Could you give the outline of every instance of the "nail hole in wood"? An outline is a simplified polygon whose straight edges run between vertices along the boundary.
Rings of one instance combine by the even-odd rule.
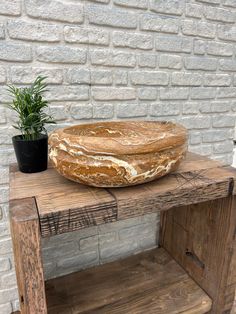
[[[187,249],[186,250],[185,254],[193,260],[197,265],[203,269],[205,268],[205,266],[203,262],[192,252]]]

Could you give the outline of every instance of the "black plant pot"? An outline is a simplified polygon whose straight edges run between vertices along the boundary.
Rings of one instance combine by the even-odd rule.
[[[48,135],[41,134],[39,138],[35,140],[27,140],[23,139],[22,135],[14,136],[12,139],[13,144],[18,164],[20,171],[26,173],[33,173],[43,171],[47,169],[48,161]]]

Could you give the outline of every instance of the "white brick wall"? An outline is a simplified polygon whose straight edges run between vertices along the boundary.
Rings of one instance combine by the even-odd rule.
[[[73,0],[0,0],[0,253],[0,313],[7,314],[18,307],[11,243],[8,222],[8,165],[15,160],[10,138],[15,132],[10,125],[15,122],[15,115],[1,105],[10,101],[4,86],[9,83],[24,85],[31,83],[38,74],[47,75],[50,86],[47,96],[51,103],[50,110],[58,122],[58,126],[89,121],[123,118],[152,119],[167,119],[183,123],[189,130],[189,138],[190,150],[206,155],[230,164],[232,160],[232,156],[236,106],[236,60],[236,4],[235,0]],[[155,246],[157,242],[158,215],[149,215],[143,217],[60,236],[44,241],[44,256],[45,270],[47,278],[102,263]]]

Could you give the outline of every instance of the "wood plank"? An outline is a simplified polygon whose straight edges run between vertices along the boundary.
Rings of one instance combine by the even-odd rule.
[[[235,197],[229,196],[229,197],[179,208],[175,208],[161,214],[161,244],[183,267],[190,275],[209,295],[213,301],[212,314],[220,314],[228,312],[233,307],[234,293],[236,288],[235,271],[235,248],[234,244],[235,240],[236,216]],[[185,219],[179,219],[180,211],[182,216]]]
[[[18,286],[21,314],[30,314],[34,313],[43,314],[47,313],[45,294],[44,279],[40,248],[40,230],[38,220],[38,216],[34,198],[29,198],[10,202],[10,214],[11,232],[13,243],[15,266]]]
[[[118,212],[118,220],[125,219],[135,216],[143,215],[147,213],[155,212],[169,209],[173,207],[197,203],[224,197],[228,196],[231,192],[233,180],[233,174],[229,171],[223,168],[212,168],[194,171],[190,171],[183,173],[173,173],[158,180],[142,185],[131,187],[109,189],[110,193],[114,196],[117,202]]]
[[[160,314],[189,313],[205,313],[209,311],[211,307],[211,300],[170,256],[162,249],[155,249],[118,261],[62,277],[50,280],[46,284],[46,289],[49,314],[57,314],[62,313],[66,314],[93,313],[141,313],[156,313]]]
[[[82,187],[82,185],[68,180],[60,175],[53,169],[49,169],[42,172],[29,174],[27,173],[16,172],[10,173],[10,199],[19,199],[37,196],[38,195],[60,192],[68,192],[80,190]]]
[[[91,226],[117,221],[117,209],[116,202],[113,196],[104,189],[86,187],[81,185],[79,190],[75,192],[60,192],[36,196],[36,198],[38,209],[42,236],[48,236],[76,230]]]
[[[19,199],[23,198],[32,197],[39,195],[61,192],[69,192],[78,191],[82,189],[83,185],[70,181],[58,174],[55,169],[49,168],[48,170],[38,173],[28,174],[19,172],[15,164],[10,167],[10,199]],[[220,162],[213,161],[202,156],[191,153],[188,153],[186,158],[181,164],[179,168],[176,173],[179,173],[197,170],[210,168],[220,166]]]

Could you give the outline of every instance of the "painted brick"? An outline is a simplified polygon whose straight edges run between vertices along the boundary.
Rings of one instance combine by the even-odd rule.
[[[162,68],[177,69],[181,69],[182,67],[182,59],[181,57],[176,55],[171,55],[164,54],[160,55],[159,63],[159,67]]]
[[[201,74],[185,73],[173,72],[172,75],[171,81],[172,85],[181,86],[200,86],[202,83],[202,76]]]
[[[50,24],[42,23],[31,23],[22,21],[12,20],[7,23],[8,32],[10,38],[15,39],[35,41],[57,42],[60,41],[60,30],[58,26]]]
[[[6,167],[1,167],[0,165],[0,184],[8,184],[9,182],[9,169]],[[0,219],[1,221],[1,217]]]
[[[8,202],[9,196],[9,188],[7,187],[0,187],[0,203],[3,203]],[[1,248],[0,250],[1,252]]]
[[[229,86],[231,83],[231,76],[227,74],[206,74],[204,78],[204,85],[207,86]]]
[[[138,89],[138,98],[141,100],[156,100],[157,96],[157,89],[155,88],[145,88],[147,87]]]
[[[10,270],[11,268],[11,264],[10,259],[6,257],[2,257],[1,259],[0,257],[0,272],[5,272]]]
[[[13,16],[17,16],[21,14],[21,1],[19,0],[10,0],[12,1],[6,0],[1,0],[0,10],[0,14],[5,15]]]
[[[218,161],[222,163],[222,165],[227,166],[231,166],[233,161],[233,156],[232,151],[230,154],[214,155],[213,159]]]
[[[77,120],[78,119],[82,120],[83,119],[91,119],[93,116],[93,109],[92,105],[88,104],[78,104],[80,105],[75,105],[71,106],[71,108],[70,112],[72,117]]]
[[[12,313],[12,309],[13,311],[11,303],[6,303],[4,304],[0,304],[0,313],[3,314],[7,314]]]
[[[114,32],[113,35],[113,45],[116,47],[127,47],[137,49],[149,50],[153,48],[153,39],[151,35],[147,35],[139,34],[124,32]]]
[[[230,133],[228,129],[217,130],[213,129],[215,130],[207,130],[202,133],[202,141],[208,143],[210,143],[224,141],[230,138]]]
[[[49,112],[55,120],[56,121],[60,121],[65,120],[69,117],[68,114],[67,109],[66,111],[66,106],[58,104],[56,105],[50,105]]]
[[[153,15],[155,14],[145,14],[141,16],[140,22],[140,26],[141,30],[151,31],[167,33],[178,33],[179,29],[179,20],[175,18],[169,18]]]
[[[94,249],[98,248],[98,235],[93,236],[80,239],[79,242],[79,246],[80,250],[85,250]]]
[[[13,301],[17,299],[18,297],[18,292],[17,287],[12,288],[8,289],[0,290],[0,300],[4,300]],[[7,314],[8,314],[12,312],[8,312]],[[0,308],[1,310],[1,306]],[[0,313],[2,314],[2,312]],[[2,304],[1,305],[2,307]],[[5,307],[5,304],[4,305]]]
[[[135,85],[154,85],[152,86],[159,85],[168,85],[168,80],[169,82],[168,75],[168,74],[164,72],[146,71],[134,71],[136,72],[131,72],[130,75],[131,83]]]
[[[216,33],[216,26],[210,23],[196,21],[190,20],[185,20],[182,25],[182,31],[184,35],[198,36],[203,37],[210,38],[214,38]]]
[[[127,7],[131,7],[139,9],[147,9],[148,7],[148,1],[146,0],[113,0],[113,2],[117,5]]]
[[[200,5],[188,3],[186,3],[186,9],[185,14],[187,17],[200,18],[202,17],[202,6]]]
[[[189,144],[189,151],[195,153],[199,154],[203,156],[208,156],[210,157],[212,153],[212,146],[210,145],[205,145],[201,144],[200,146],[190,146]]]
[[[64,273],[68,272],[68,269],[79,270],[87,267],[92,266],[97,264],[98,256],[98,255],[97,251],[93,251],[93,250],[88,252],[76,255],[72,257],[65,258],[58,261],[57,265],[60,272],[58,273]]]
[[[64,255],[72,254],[78,248],[78,244],[74,241],[69,241],[66,243],[62,243],[58,244],[57,249],[58,250],[52,250],[51,247],[43,247],[42,253],[43,257],[43,260],[46,262],[50,262],[51,259],[57,260],[60,258],[66,256]]]
[[[236,96],[236,87],[222,87],[217,90],[217,97],[220,98],[235,98]]]
[[[236,8],[236,1],[234,0],[222,0],[222,4],[226,6],[232,7]]]
[[[6,148],[2,149],[1,147],[0,153],[1,165],[3,166],[7,166],[11,163],[12,163],[16,162],[16,158],[15,157],[13,148],[9,149],[10,148]]]
[[[232,152],[232,151],[234,147],[233,141],[224,141],[224,143],[217,143],[213,145],[213,152],[217,154],[228,153]]]
[[[2,109],[0,106],[0,124],[5,124],[6,122],[6,118],[5,111],[6,111],[4,107]]]
[[[115,27],[120,28],[128,28],[133,29],[137,27],[137,20],[136,15],[132,13],[128,13],[127,10],[123,10],[114,8],[111,9],[102,7],[97,5],[88,5],[86,8],[86,15],[88,18],[90,24],[102,25]]]
[[[236,27],[232,26],[224,25],[218,25],[218,37],[223,40],[236,41]]]
[[[205,3],[210,4],[220,4],[220,0],[196,0],[196,1]]]
[[[111,0],[89,0],[94,2],[101,3],[108,4],[110,1]]]
[[[189,95],[189,89],[187,88],[161,88],[160,91],[160,99],[163,100],[180,100],[187,99]]]
[[[190,144],[193,145],[201,144],[202,136],[203,135],[199,132],[194,131],[193,133],[190,133],[190,137],[189,141],[190,139]]]
[[[72,100],[88,100],[89,98],[89,91],[87,87],[68,86],[64,85],[60,86],[51,86],[50,89],[45,95],[49,101],[53,101]]]
[[[64,31],[65,41],[71,43],[91,44],[98,45],[102,45],[107,46],[109,43],[109,34],[108,32],[104,30],[88,28],[71,26],[65,26]]]
[[[185,60],[185,65],[186,69],[191,70],[199,70],[208,71],[212,71],[216,70],[217,66],[217,59],[211,58],[193,57],[186,57]]]
[[[100,248],[100,254],[102,262],[106,262],[115,260],[119,256],[128,256],[133,254],[136,252],[138,252],[138,244],[136,240],[132,239],[131,240],[123,241],[121,241],[115,244],[115,242],[112,246],[110,245],[101,245]]]
[[[148,108],[147,104],[119,104],[117,110],[117,117],[120,118],[128,118],[139,117],[143,117],[147,116],[148,112]]]
[[[234,23],[235,21],[235,12],[231,12],[233,11],[228,9],[223,9],[215,7],[205,7],[204,10],[204,15],[206,18],[210,20],[223,22]]]
[[[228,44],[217,42],[208,42],[207,46],[206,51],[209,55],[224,56],[232,56],[233,54],[233,49],[234,49],[232,44]]]
[[[178,52],[191,52],[192,47],[192,43],[191,39],[179,37],[171,36],[158,36],[160,37],[156,37],[156,50],[159,51]]]
[[[199,112],[199,104],[194,102],[188,102],[183,104],[183,109],[182,109],[183,114],[190,115],[198,114]]]
[[[103,234],[99,234],[99,243],[102,245],[106,245],[107,243],[111,243],[115,241],[117,241],[118,236],[116,232],[110,232]]]
[[[200,99],[198,100],[205,99],[211,99],[216,97],[216,89],[212,87],[193,87],[191,90],[191,91],[190,95],[192,99]]]
[[[136,94],[135,89],[131,88],[124,88],[104,87],[95,87],[93,88],[92,89],[92,95],[95,100],[109,101],[114,100],[132,100],[136,98]]]
[[[231,71],[235,72],[236,70],[236,61],[229,59],[220,59],[219,64],[219,69],[223,71]]]
[[[120,70],[116,70],[113,74],[113,79],[115,84],[118,85],[127,85],[128,83],[128,75],[127,71]]]
[[[172,15],[183,15],[181,14],[185,11],[184,10],[185,1],[181,0],[150,0],[150,8],[151,10],[159,13],[163,13]]]
[[[5,37],[5,31],[4,24],[0,23],[0,39],[4,39]]]
[[[231,107],[229,102],[216,101],[211,103],[208,102],[205,104],[200,105],[200,111],[203,113],[217,113],[230,111],[230,109]]]
[[[155,233],[153,235],[153,233],[149,235],[144,237],[143,238],[139,240],[139,245],[142,250],[145,249],[149,249],[157,247],[158,243],[158,241],[157,237]]]
[[[4,239],[0,239],[0,252],[1,256],[5,254],[13,253],[12,252],[12,242],[10,238],[2,238]],[[1,297],[0,299],[1,301]]]
[[[210,127],[211,125],[211,117],[203,116],[196,116],[194,117],[183,117],[180,122],[188,129],[206,129]]]
[[[206,50],[206,42],[202,40],[195,40],[194,43],[194,53],[198,55],[202,55],[205,54]]]
[[[49,63],[73,63],[84,64],[86,61],[86,51],[82,49],[77,48],[73,48],[65,46],[53,46],[55,47],[49,46],[41,46],[36,49],[36,57],[38,61]]]
[[[140,225],[133,226],[119,230],[119,239],[122,240],[128,240],[128,239],[137,237],[138,234],[138,237],[144,237],[155,232],[154,228],[153,227],[150,223],[146,223],[145,225],[144,223]]]
[[[86,69],[82,68],[72,68],[68,70],[66,74],[66,78],[67,82],[71,83],[72,84],[90,84],[91,81],[90,76],[90,71]]]
[[[9,272],[11,273],[7,273],[1,276],[0,281],[0,286],[5,289],[15,287],[16,285],[16,276],[15,272]]]
[[[25,4],[26,12],[29,16],[36,18],[49,20],[53,20],[72,23],[82,23],[84,19],[83,8],[82,4],[76,3],[65,3],[60,0],[53,0],[49,2],[46,0],[41,0],[39,4],[37,0],[25,0]]]
[[[0,60],[7,61],[24,62],[28,62],[32,60],[32,56],[31,47],[32,46],[24,44],[6,43],[1,43],[0,48]]]
[[[91,73],[91,84],[96,85],[111,85],[113,81],[113,75],[112,71],[108,70],[92,70]]]
[[[221,128],[230,127],[234,127],[235,125],[235,117],[231,115],[218,115],[212,118],[213,127]]]
[[[112,66],[119,67],[135,67],[136,63],[136,58],[135,54],[131,53],[127,53],[122,51],[114,51],[97,50],[93,50],[95,51],[90,51],[91,64],[96,65]]]
[[[63,81],[63,70],[61,69],[50,68],[42,67],[30,67],[18,66],[14,66],[10,68],[11,78],[12,83],[17,84],[30,84],[35,80],[37,76],[42,75],[40,76],[45,76],[47,77],[46,82],[52,84],[61,84]]]
[[[155,68],[156,66],[157,60],[155,59],[157,59],[155,54],[149,54],[141,53],[139,56],[139,65],[140,67]]]
[[[174,116],[179,114],[180,112],[180,106],[179,104],[171,103],[166,103],[162,104],[158,103],[156,104],[152,104],[150,110],[150,115],[153,116]]]
[[[113,118],[114,112],[114,108],[112,104],[94,104],[93,107],[93,118],[98,119],[109,119]]]

